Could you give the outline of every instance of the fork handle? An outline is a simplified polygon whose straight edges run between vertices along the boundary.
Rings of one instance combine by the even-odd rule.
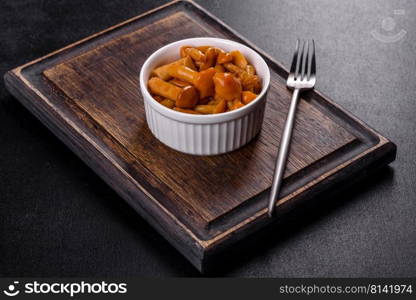
[[[274,212],[276,202],[279,195],[281,189],[282,181],[285,170],[290,144],[293,129],[295,118],[295,114],[297,106],[299,99],[300,89],[294,89],[290,106],[289,110],[282,135],[277,159],[276,163],[274,176],[273,180],[269,199],[268,212],[269,217],[272,217]]]

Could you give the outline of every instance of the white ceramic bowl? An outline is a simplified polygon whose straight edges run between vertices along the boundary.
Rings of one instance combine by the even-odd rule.
[[[167,45],[154,52],[144,63],[140,72],[140,86],[144,101],[147,123],[154,136],[169,147],[185,153],[197,155],[215,155],[233,151],[248,143],[260,130],[262,125],[267,93],[270,81],[270,72],[266,63],[258,53],[244,45],[230,40],[215,38],[202,37],[181,40]],[[241,108],[233,111],[218,114],[202,115],[187,114],[170,109],[162,105],[153,99],[147,88],[147,84],[151,71],[156,67],[179,59],[179,48],[184,45],[197,46],[210,45],[218,47],[226,51],[237,50],[241,51],[247,59],[255,68],[262,83],[262,91],[255,100]]]

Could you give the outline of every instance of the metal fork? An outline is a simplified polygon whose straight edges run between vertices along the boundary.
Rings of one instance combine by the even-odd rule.
[[[297,40],[295,52],[293,58],[289,75],[287,81],[287,87],[293,89],[292,99],[281,139],[278,156],[276,163],[274,176],[269,199],[268,212],[269,217],[272,217],[275,209],[277,199],[281,189],[283,176],[284,174],[289,150],[296,109],[299,101],[299,96],[302,91],[308,90],[313,88],[316,82],[316,72],[315,49],[315,44],[313,39],[310,46],[309,41],[301,41]]]

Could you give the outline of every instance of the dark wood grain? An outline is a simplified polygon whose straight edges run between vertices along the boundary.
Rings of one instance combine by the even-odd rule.
[[[200,269],[209,253],[213,253],[270,222],[265,216],[267,190],[270,186],[279,139],[291,96],[284,83],[285,69],[265,55],[272,72],[272,78],[263,128],[258,137],[247,146],[228,154],[212,157],[200,157],[183,154],[170,149],[154,138],[147,127],[138,81],[140,67],[148,56],[163,45],[184,38],[202,36],[218,36],[246,43],[242,38],[189,2],[177,2],[139,18],[135,18],[89,39],[14,70],[6,76],[6,83],[11,91],[85,161]],[[395,148],[393,144],[339,107],[315,90],[305,95],[299,106],[282,196],[277,205],[289,202],[295,203],[301,198],[305,199],[328,189],[339,180],[345,180],[369,166],[385,164],[394,159]]]

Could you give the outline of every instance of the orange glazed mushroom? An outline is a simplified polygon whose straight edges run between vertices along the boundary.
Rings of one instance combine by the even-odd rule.
[[[184,108],[193,108],[197,104],[198,100],[198,96],[197,92],[195,88],[191,86],[187,86],[183,88],[178,87],[170,83],[164,81],[157,77],[154,77],[149,80],[148,85],[152,93],[171,99],[175,101],[177,107]]]
[[[243,91],[242,94],[242,102],[243,104],[247,104],[254,100],[257,96],[258,95],[250,91]]]
[[[164,80],[169,80],[171,77],[168,73],[167,71],[170,66],[175,65],[183,65],[188,67],[194,70],[196,70],[196,68],[192,60],[189,56],[180,59],[169,64],[161,66],[153,70],[152,74]]]
[[[212,79],[216,71],[212,67],[207,69],[200,72],[197,72],[191,69],[181,65],[173,65],[169,67],[168,72],[170,76],[183,80],[192,84],[198,89],[201,98],[205,98],[211,96],[213,96],[214,92],[214,87]]]
[[[189,55],[192,58],[197,61],[204,62],[206,59],[205,54],[201,51],[196,48],[188,46],[184,46],[180,48],[180,53],[181,57],[185,57]]]
[[[214,83],[215,87],[215,95],[222,99],[229,101],[236,99],[240,100],[241,96],[242,88],[241,81],[230,73],[216,73],[213,78]]]

